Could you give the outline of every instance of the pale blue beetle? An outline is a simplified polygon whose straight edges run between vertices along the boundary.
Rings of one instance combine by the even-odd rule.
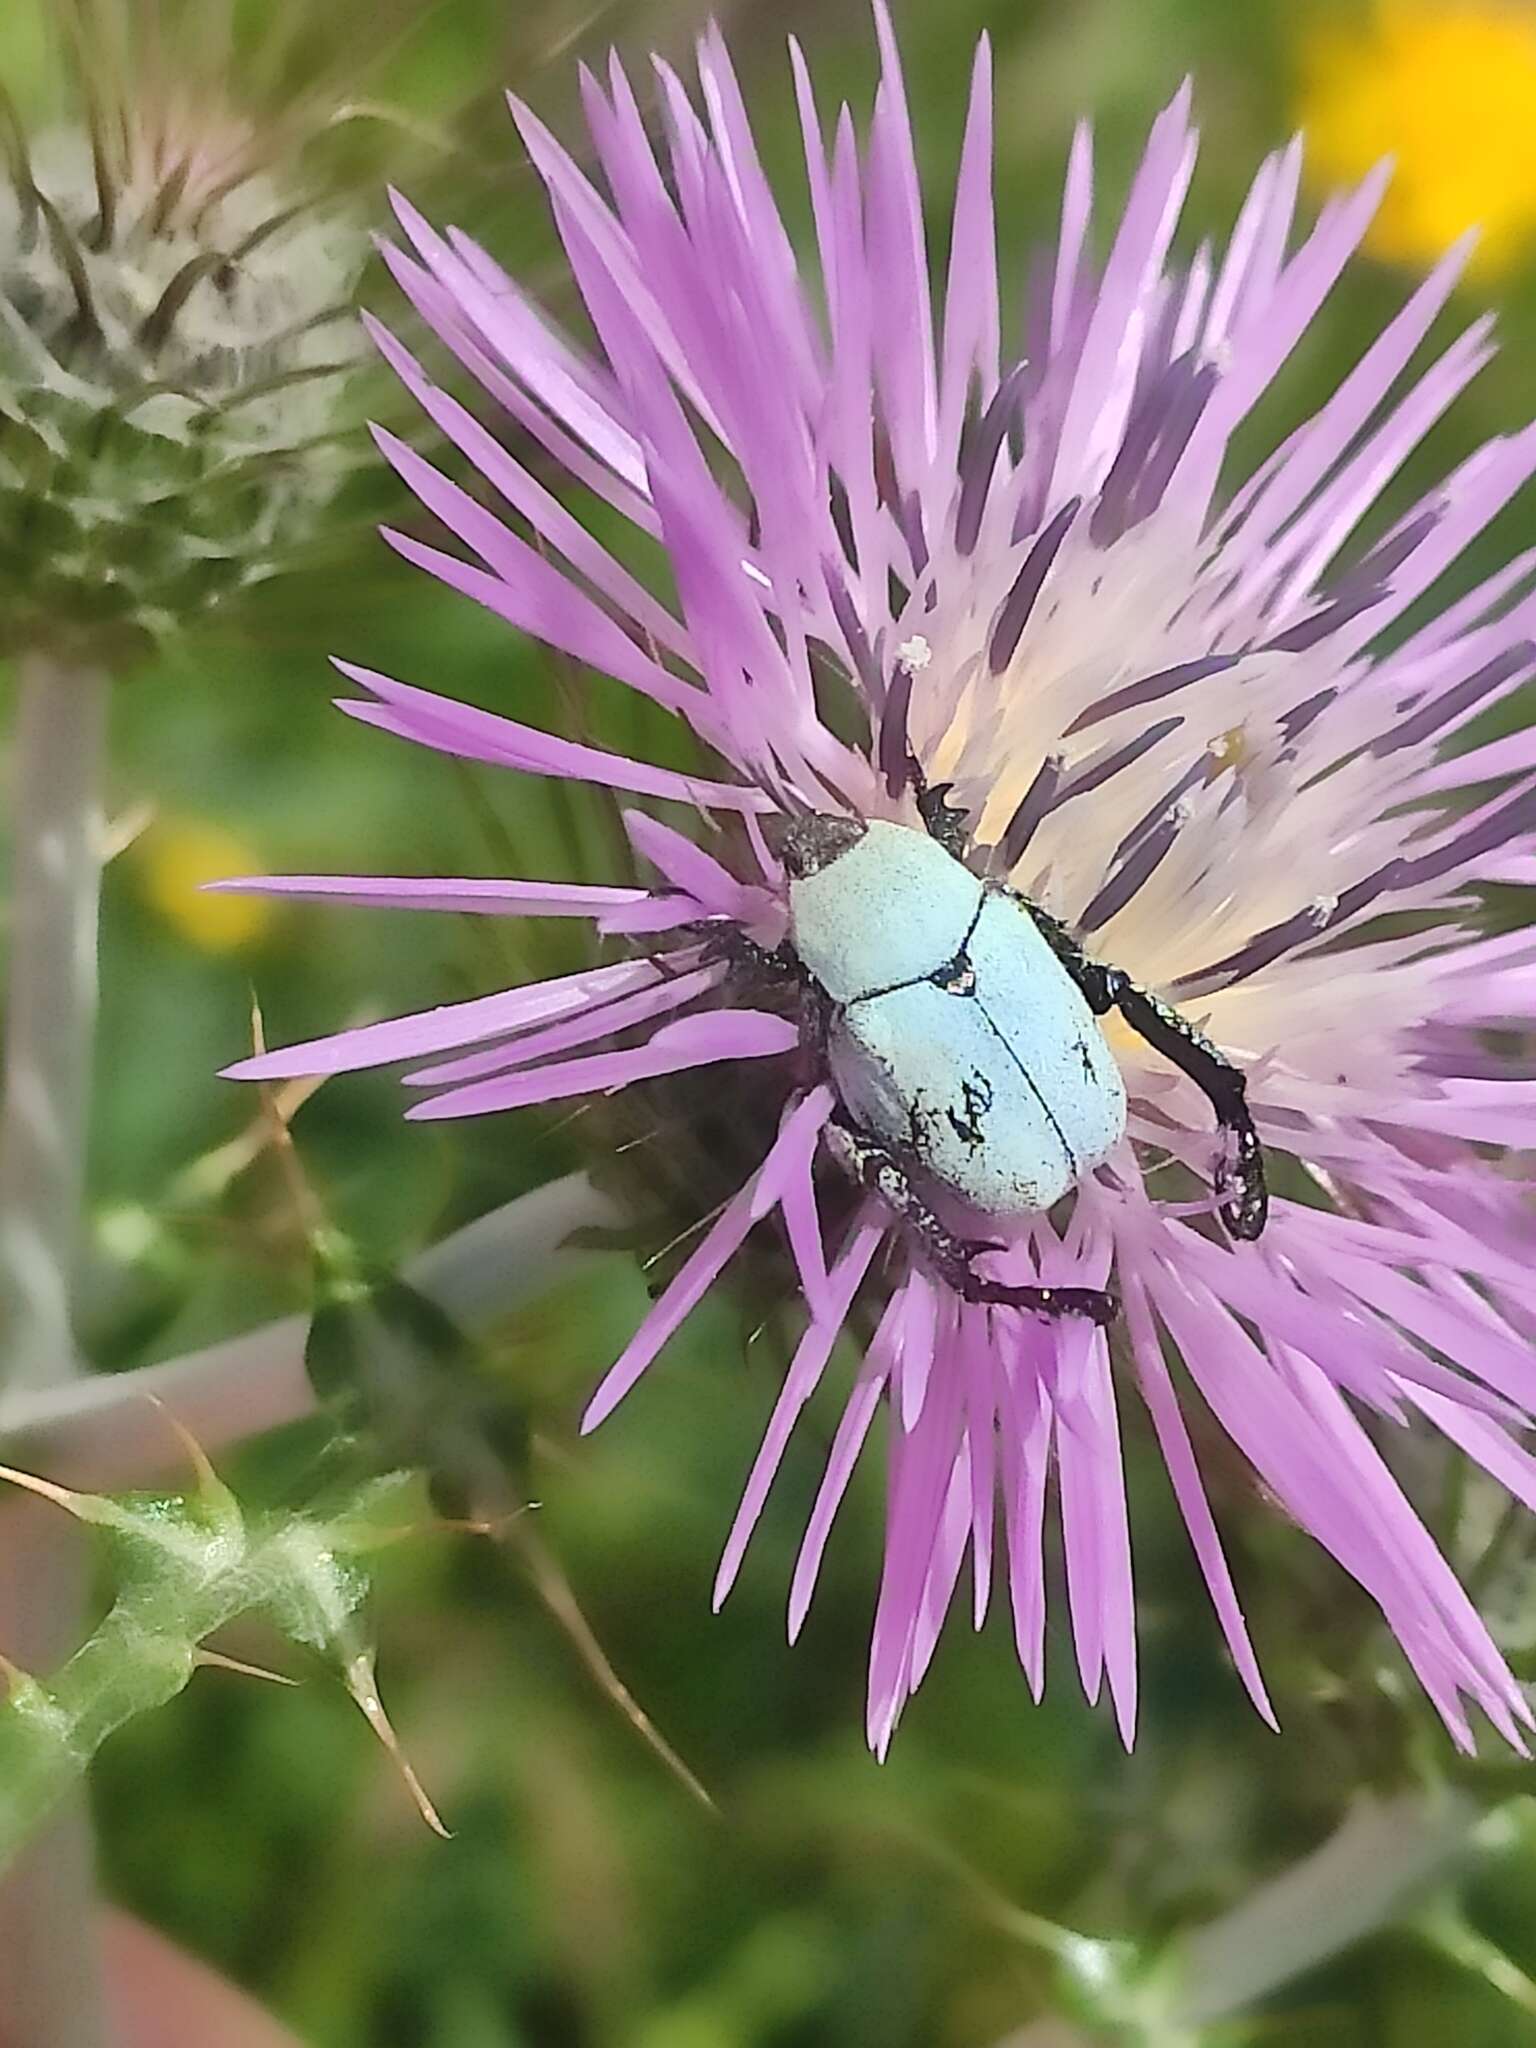
[[[1268,1213],[1262,1154],[1246,1105],[1243,1073],[1178,1013],[1113,969],[1087,959],[1065,928],[1019,894],[977,877],[963,862],[962,818],[917,779],[918,801],[927,829],[831,814],[808,815],[789,829],[781,851],[789,881],[790,932],[777,960],[794,970],[808,992],[827,1075],[840,1103],[832,1132],[845,1165],[912,1226],[939,1274],[969,1299],[1110,1320],[1114,1301],[1100,1289],[1009,1285],[978,1276],[970,1262],[988,1244],[957,1235],[934,1209],[934,1199],[983,1220],[1013,1221],[1047,1209],[1115,1148],[1126,1130],[1125,1084],[1096,1018],[1112,1008],[1200,1084],[1234,1143],[1233,1188],[1221,1215],[1235,1237],[1257,1238]]]

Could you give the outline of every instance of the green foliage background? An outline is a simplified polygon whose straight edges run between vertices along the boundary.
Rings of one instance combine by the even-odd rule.
[[[637,1261],[622,1251],[499,1330],[473,1370],[534,1433],[540,1523],[620,1674],[719,1802],[707,1815],[634,1737],[501,1554],[468,1538],[424,1533],[380,1561],[374,1624],[395,1719],[455,1835],[430,1837],[332,1679],[280,1693],[215,1673],[113,1741],[94,1778],[111,1894],[249,1987],[319,2048],[1053,2048],[1052,2015],[1120,2041],[1115,1999],[1064,1969],[1056,1927],[1117,1942],[1130,1973],[1325,1838],[1357,1796],[1454,1774],[1446,1743],[1351,1587],[1260,1503],[1212,1445],[1213,1487],[1285,1733],[1263,1730],[1226,1665],[1157,1461],[1132,1425],[1133,1527],[1146,1660],[1142,1736],[1132,1759],[1079,1693],[1058,1600],[1045,1704],[1032,1706],[1000,1610],[974,1639],[959,1615],[883,1769],[861,1742],[863,1667],[879,1554],[879,1460],[855,1483],[800,1647],[784,1644],[786,1583],[828,1435],[825,1409],[801,1431],[732,1602],[712,1619],[709,1582],[773,1389],[783,1334],[722,1298],[699,1313],[639,1394],[590,1442],[574,1436],[581,1402],[643,1307]],[[126,681],[115,706],[113,807],[234,830],[255,868],[609,876],[605,820],[521,779],[481,776],[353,725],[330,709],[329,651],[536,719],[562,719],[569,702],[538,651],[394,562],[368,531],[374,515],[410,518],[399,491],[370,468],[328,545],[233,616]],[[270,1156],[211,1194],[190,1168],[247,1127],[253,1100],[213,1076],[246,1047],[253,988],[273,1042],[469,994],[570,962],[571,935],[383,913],[284,910],[245,951],[210,954],[152,904],[144,878],[155,826],[108,874],[87,1341],[103,1369],[165,1356],[312,1300],[308,1251]],[[1282,0],[907,0],[898,10],[926,177],[941,198],[956,155],[973,33],[997,40],[1000,230],[1019,296],[1029,248],[1049,231],[1072,118],[1095,116],[1105,197],[1119,199],[1150,115],[1192,70],[1206,139],[1190,219],[1222,232],[1261,153],[1288,134],[1298,9]],[[1383,1930],[1209,2039],[1299,2048],[1502,2048],[1536,2039],[1519,1972],[1536,1972],[1536,1817],[1522,1769],[1495,1763],[1465,1777],[1505,1822],[1464,1893],[1459,1960],[1426,1922]],[[571,133],[572,56],[539,50],[683,40],[678,16],[504,14],[496,0],[439,0],[371,91],[464,137],[459,155],[419,158],[419,189],[562,298],[551,238],[492,89],[505,79]],[[583,1159],[583,1124],[538,1116],[412,1129],[389,1076],[329,1083],[296,1120],[301,1162],[335,1225],[379,1267]],[[855,0],[792,9],[744,4],[728,23],[770,161],[797,192],[783,29],[802,34],[827,106],[841,90],[868,104],[873,37]],[[1505,353],[1436,433],[1391,502],[1531,411],[1536,271],[1503,287]],[[1401,276],[1363,262],[1336,296],[1255,441],[1316,398],[1407,288]],[[233,1471],[242,1499],[302,1499],[322,1442],[310,1426],[248,1452]],[[0,65],[24,106],[50,90],[35,20],[0,14]],[[1532,1592],[1516,1549],[1502,1563],[1503,1600],[1517,1614]],[[1520,505],[1485,546],[1484,561],[1531,537]],[[285,1655],[248,1632],[228,1646],[252,1657]]]

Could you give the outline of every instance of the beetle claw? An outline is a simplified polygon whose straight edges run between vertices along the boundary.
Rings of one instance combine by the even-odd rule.
[[[1251,1123],[1242,1123],[1226,1127],[1233,1142],[1233,1155],[1224,1164],[1217,1191],[1221,1201],[1219,1212],[1222,1223],[1233,1237],[1243,1241],[1255,1241],[1264,1231],[1268,1213],[1268,1193],[1261,1145]]]

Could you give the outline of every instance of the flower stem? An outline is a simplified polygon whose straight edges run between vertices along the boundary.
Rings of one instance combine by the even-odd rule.
[[[15,1392],[0,1401],[0,1441],[6,1458],[70,1486],[110,1491],[143,1485],[184,1457],[157,1401],[212,1454],[312,1413],[316,1399],[304,1366],[308,1317],[295,1314],[181,1357],[118,1373],[90,1376],[54,1389]],[[592,1257],[568,1242],[578,1231],[612,1229],[622,1220],[612,1200],[578,1172],[538,1188],[471,1222],[406,1262],[404,1278],[467,1330],[483,1330]]]
[[[104,827],[100,795],[110,687],[105,672],[32,654],[22,660],[12,754],[12,914],[0,1113],[0,1378],[24,1388],[58,1387],[77,1373],[70,1305],[80,1230],[97,987],[97,922]],[[22,2048],[99,2048],[108,2038],[96,1928],[92,1845],[86,1808],[72,1801],[0,1887],[0,1952],[6,1956],[8,2038]],[[50,1669],[73,1648],[83,1602],[86,1562],[76,1532],[55,1530],[31,1509],[12,1521],[0,1589],[0,1624],[7,1653],[24,1666]]]
[[[1185,1940],[1181,1984],[1175,2019],[1196,2031],[1245,2013],[1271,1992],[1332,1957],[1349,1944],[1400,1918],[1404,1910],[1457,1872],[1475,1853],[1480,1828],[1490,1817],[1476,1801],[1455,1788],[1443,1787],[1401,1792],[1390,1798],[1361,1797],[1326,1842]]]
[[[13,746],[12,923],[4,1047],[4,1092],[0,1107],[0,1376],[22,1384],[45,1387],[74,1375],[70,1298],[79,1236],[97,987],[97,915],[104,830],[100,791],[109,698],[109,680],[100,669],[66,667],[42,655],[23,659]]]

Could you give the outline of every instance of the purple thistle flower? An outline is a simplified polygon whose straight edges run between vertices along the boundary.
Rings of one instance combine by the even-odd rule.
[[[780,1217],[809,1313],[724,1550],[715,1596],[727,1595],[792,1430],[860,1293],[879,1313],[826,1464],[790,1590],[790,1636],[802,1627],[833,1518],[879,1407],[887,1406],[888,1524],[870,1665],[868,1739],[880,1755],[928,1664],[967,1555],[977,1624],[1001,1568],[1031,1688],[1044,1684],[1044,1506],[1054,1466],[1076,1658],[1090,1700],[1106,1681],[1127,1743],[1136,1712],[1136,1638],[1118,1406],[1133,1387],[1146,1407],[1233,1661],[1261,1714],[1274,1720],[1181,1411],[1177,1366],[1277,1500],[1371,1594],[1459,1745],[1474,1703],[1516,1748],[1533,1716],[1467,1596],[1391,1474],[1361,1418],[1425,1419],[1526,1503],[1536,1504],[1536,1462],[1517,1440],[1536,1405],[1527,1192],[1502,1155],[1536,1137],[1536,1088],[1483,1035],[1528,1022],[1536,995],[1536,933],[1485,936],[1475,919],[1479,884],[1536,880],[1536,735],[1524,731],[1454,754],[1444,744],[1536,669],[1533,549],[1382,652],[1383,638],[1536,469],[1536,428],[1486,446],[1362,554],[1350,541],[1403,460],[1490,355],[1486,320],[1404,381],[1467,253],[1456,249],[1390,321],[1329,398],[1233,496],[1218,491],[1228,445],[1300,340],[1365,232],[1385,182],[1376,174],[1293,236],[1299,146],[1263,163],[1225,250],[1169,257],[1196,150],[1186,90],[1159,116],[1102,265],[1091,258],[1092,138],[1073,141],[1056,249],[1031,282],[1021,356],[1004,356],[992,213],[989,50],[978,49],[937,322],[901,72],[881,11],[882,76],[863,152],[845,108],[828,146],[805,64],[792,45],[820,268],[808,278],[773,202],[719,35],[700,44],[698,104],[662,64],[660,157],[622,69],[582,81],[600,188],[523,106],[513,110],[550,202],[598,347],[569,341],[474,242],[397,206],[407,246],[385,252],[401,290],[519,435],[666,550],[674,589],[655,595],[386,331],[375,339],[433,422],[542,548],[388,434],[382,452],[465,552],[387,537],[427,573],[686,721],[717,766],[695,777],[599,751],[348,665],[350,715],[442,752],[688,805],[715,823],[714,853],[636,809],[627,825],[653,887],[303,876],[237,885],[348,902],[587,918],[629,944],[611,965],[263,1055],[230,1071],[262,1079],[415,1060],[416,1119],[493,1113],[715,1064],[764,1060],[782,1080],[783,1120],[766,1157],[710,1226],[593,1397],[587,1428],[614,1410],[758,1224]],[[1209,1104],[1194,1079],[1112,1016],[1105,1021],[1130,1102],[1126,1135],[1051,1209],[971,1233],[1007,1242],[961,1282],[874,1177],[824,1236],[848,1091],[733,933],[770,952],[790,933],[781,821],[825,812],[917,828],[924,785],[963,819],[971,860],[1172,1005],[1246,1075],[1251,1114],[1283,1197],[1242,1223]],[[997,1302],[1010,1287],[1112,1290],[1116,1325]],[[858,701],[869,741],[849,746],[823,716],[831,691]]]

